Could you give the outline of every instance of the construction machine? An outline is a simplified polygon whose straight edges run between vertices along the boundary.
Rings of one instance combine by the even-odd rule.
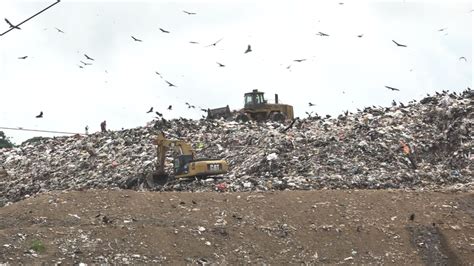
[[[251,92],[244,94],[244,108],[234,113],[230,111],[229,106],[215,109],[208,109],[208,119],[224,118],[227,119],[232,118],[237,121],[246,122],[250,120],[261,121],[271,120],[276,121],[284,121],[288,119],[292,120],[294,118],[293,107],[290,105],[278,103],[278,94],[275,94],[275,103],[268,103],[264,96],[264,92],[261,92],[255,89]]]
[[[161,132],[154,141],[157,151],[157,164],[155,173],[147,177],[147,181],[150,186],[154,186],[156,184],[164,184],[171,176],[177,179],[193,177],[202,177],[227,173],[229,168],[228,164],[225,160],[215,159],[195,159],[195,152],[189,144],[181,140],[172,140],[166,138],[163,132]],[[173,175],[167,174],[165,170],[165,161],[167,153],[171,148],[178,154],[173,161]]]

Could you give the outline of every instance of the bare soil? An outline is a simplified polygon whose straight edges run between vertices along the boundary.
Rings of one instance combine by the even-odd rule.
[[[288,191],[257,193],[215,193],[141,192],[125,190],[89,190],[69,192],[49,192],[0,208],[0,263],[50,264],[61,262],[67,264],[88,263],[100,263],[227,264],[259,264],[263,263],[282,264],[385,264],[408,265],[419,264],[466,265],[474,262],[474,192],[411,192],[396,190],[344,190]]]

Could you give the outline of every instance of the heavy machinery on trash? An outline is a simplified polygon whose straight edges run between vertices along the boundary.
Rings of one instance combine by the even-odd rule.
[[[228,164],[225,160],[217,159],[195,159],[196,154],[191,145],[181,140],[172,140],[166,138],[163,132],[160,132],[154,142],[156,146],[157,158],[156,168],[155,172],[147,177],[148,184],[152,187],[157,184],[164,184],[171,178],[182,179],[180,178],[203,177],[228,173]],[[168,174],[165,170],[165,163],[167,152],[172,149],[177,156],[174,156],[173,163],[173,175]]]
[[[244,108],[236,112],[231,112],[229,106],[213,109],[207,109],[207,119],[219,119],[217,118],[232,119],[238,121],[246,122],[250,120],[259,121],[265,121],[269,120],[282,122],[288,119],[290,120],[294,119],[293,106],[286,104],[280,104],[278,101],[278,94],[275,94],[275,103],[269,103],[264,97],[264,93],[255,89],[251,92],[244,94]]]

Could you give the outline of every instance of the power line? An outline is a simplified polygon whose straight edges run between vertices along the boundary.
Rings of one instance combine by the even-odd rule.
[[[40,11],[32,16],[28,18],[22,22],[14,26],[18,27],[33,18],[50,8],[60,2],[62,0],[56,0],[58,1],[54,3]],[[16,28],[12,27],[10,29],[5,32],[1,34],[0,35],[1,36],[2,36],[14,29]]]
[[[0,129],[14,130],[21,131],[32,131],[36,132],[53,133],[63,134],[78,135],[84,135],[86,134],[79,133],[65,132],[59,131],[43,130],[31,129],[27,129],[20,127],[15,128],[7,127],[0,127]]]

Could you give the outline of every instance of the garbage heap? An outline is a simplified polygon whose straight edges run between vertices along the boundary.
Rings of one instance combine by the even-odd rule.
[[[171,191],[257,191],[295,189],[375,189],[398,188],[421,189],[443,189],[449,187],[473,187],[474,175],[473,113],[474,105],[474,91],[469,89],[460,94],[444,92],[404,105],[395,103],[390,107],[368,107],[356,113],[345,113],[336,118],[309,117],[282,124],[273,122],[261,123],[240,123],[222,120],[155,120],[145,127],[80,136],[48,138],[36,138],[12,149],[2,149],[0,155],[0,169],[6,168],[0,179],[0,206],[34,194],[54,190],[113,189],[127,189]],[[228,174],[205,179],[170,180],[167,184],[150,187],[144,178],[154,171],[156,160],[156,148],[152,142],[160,130],[169,138],[186,140],[196,151],[198,158],[226,159],[231,167]],[[166,168],[171,173],[172,153],[169,153]]]

